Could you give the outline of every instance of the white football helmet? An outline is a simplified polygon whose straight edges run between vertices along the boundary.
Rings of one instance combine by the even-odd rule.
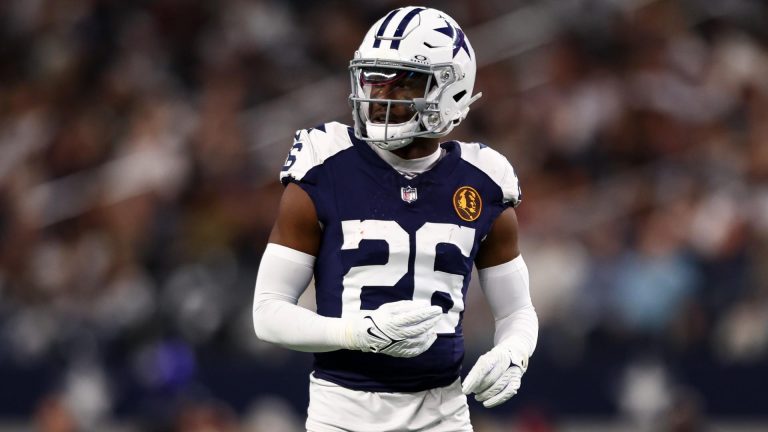
[[[370,28],[350,64],[351,89],[350,102],[352,106],[356,137],[373,143],[384,150],[392,150],[406,146],[416,137],[440,137],[447,134],[467,116],[470,104],[479,98],[481,94],[472,95],[476,72],[475,54],[469,41],[457,23],[447,14],[431,8],[409,6],[391,11]],[[424,86],[423,96],[407,100],[400,100],[374,94],[377,87],[397,85],[401,79]],[[393,110],[394,105],[406,105],[410,119],[394,118]]]

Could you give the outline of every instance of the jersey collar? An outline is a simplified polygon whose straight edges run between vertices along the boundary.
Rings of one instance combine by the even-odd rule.
[[[415,176],[414,179],[418,179],[428,177],[435,177],[440,178],[451,173],[460,159],[460,150],[456,141],[448,141],[440,144],[438,152],[445,152],[441,159],[439,153],[419,159],[425,159],[436,156],[439,158],[433,166],[425,171]],[[394,172],[405,180],[408,180],[400,174],[398,168],[394,167],[380,155],[366,142],[355,137],[354,131],[351,127],[347,129],[349,137],[353,145],[363,158],[373,164],[377,169],[387,173]],[[389,154],[398,160],[407,162],[412,162],[398,157],[393,154]]]

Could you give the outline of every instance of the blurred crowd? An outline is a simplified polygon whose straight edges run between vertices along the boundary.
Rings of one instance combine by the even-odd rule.
[[[251,326],[252,287],[281,191],[276,177],[295,130],[312,126],[298,114],[270,124],[269,146],[254,141],[254,115],[292,92],[337,78],[346,83],[348,62],[370,24],[402,1],[372,2],[245,0],[7,0],[0,3],[0,419],[33,419],[39,431],[105,430],[103,425],[123,421],[149,431],[301,431],[309,357],[256,341]],[[704,0],[442,1],[427,4],[447,12],[461,23],[480,56],[520,29],[491,33],[472,30],[503,16],[534,12],[555,30],[550,37],[480,65],[475,89],[485,94],[451,138],[485,143],[505,154],[516,168],[525,198],[518,209],[523,253],[530,269],[532,296],[542,325],[539,345],[517,401],[490,414],[473,409],[477,430],[551,431],[568,414],[619,416],[638,430],[701,430],[709,407],[722,414],[766,415],[765,397],[747,389],[728,396],[737,402],[717,407],[705,383],[685,371],[752,371],[743,384],[767,382],[768,332],[768,66],[768,6],[760,0],[708,1]],[[482,296],[473,288],[464,322],[470,361],[491,344],[491,324]],[[350,122],[344,91],[324,101],[290,98],[299,114],[307,103],[335,114],[323,120]],[[590,383],[587,370],[608,398],[604,405],[568,385]],[[552,371],[560,371],[557,386],[548,380]],[[582,408],[567,408],[575,397]],[[290,376],[299,386],[286,388]]]

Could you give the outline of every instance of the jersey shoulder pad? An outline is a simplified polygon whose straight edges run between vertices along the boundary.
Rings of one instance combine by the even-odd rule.
[[[518,179],[512,166],[505,156],[493,149],[481,143],[467,143],[459,142],[461,153],[461,158],[483,172],[494,182],[501,188],[503,195],[503,202],[514,207],[518,206],[522,198],[521,192]]]
[[[280,173],[280,180],[284,185],[291,181],[301,181],[311,169],[322,164],[329,158],[341,151],[352,146],[347,126],[337,122],[322,124],[312,128],[299,130],[295,132],[293,144]]]

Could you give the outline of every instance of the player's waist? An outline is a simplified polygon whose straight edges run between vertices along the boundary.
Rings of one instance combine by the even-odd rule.
[[[459,377],[463,355],[463,337],[459,335],[441,335],[427,351],[417,357],[409,358],[399,358],[381,354],[344,350],[315,354],[315,376],[348,388],[357,390],[381,392],[416,392],[448,385]]]

